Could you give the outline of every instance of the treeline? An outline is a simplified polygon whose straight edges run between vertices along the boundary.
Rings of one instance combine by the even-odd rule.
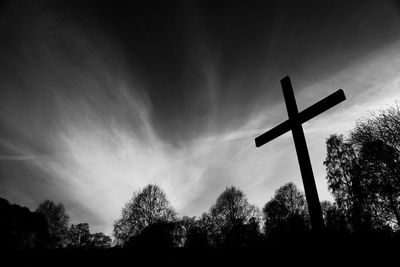
[[[310,229],[308,214],[303,193],[299,191],[293,183],[287,183],[275,192],[275,196],[267,202],[261,212],[257,207],[249,203],[246,196],[239,188],[232,186],[225,189],[219,196],[209,210],[198,217],[187,217],[177,218],[176,213],[169,203],[163,191],[156,185],[148,185],[143,190],[136,192],[123,209],[121,218],[114,223],[114,235],[116,239],[117,246],[127,248],[156,247],[224,248],[235,247],[260,247],[268,236],[271,242],[275,237],[294,236],[306,235]]]
[[[124,248],[163,248],[176,247],[199,248],[254,248],[280,244],[297,244],[315,237],[311,230],[309,216],[304,194],[292,183],[288,183],[277,189],[273,197],[260,209],[249,203],[243,191],[233,186],[227,187],[217,198],[209,210],[198,217],[178,217],[162,189],[156,185],[149,185],[135,193],[122,210],[121,217],[114,222],[113,233],[114,238],[113,249]],[[334,198],[333,203],[324,200],[321,204],[325,226],[324,233],[318,233],[320,241],[344,244],[350,240],[373,240],[399,242],[400,236],[400,108],[396,106],[372,115],[368,120],[359,121],[346,139],[340,135],[332,135],[326,140],[327,154],[324,164],[327,171],[327,184]],[[48,200],[39,205],[35,212],[0,200],[0,213],[6,215],[2,221],[2,246],[20,249],[45,248],[105,249],[111,247],[111,238],[101,233],[90,234],[88,223],[68,226],[68,217],[62,204],[57,205]]]
[[[7,200],[0,198],[0,212],[1,216],[0,225],[0,249],[22,250],[45,249],[103,249],[111,247],[111,238],[102,233],[90,233],[88,224],[84,223],[68,226],[69,218],[66,212],[63,204],[56,204],[50,200],[46,200],[39,205],[35,212],[31,212],[28,208],[13,204],[12,206]]]

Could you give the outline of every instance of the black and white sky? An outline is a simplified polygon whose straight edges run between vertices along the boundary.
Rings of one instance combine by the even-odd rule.
[[[0,1],[0,197],[32,209],[45,199],[64,203],[72,223],[89,222],[92,232],[99,230],[111,235],[113,221],[119,218],[122,208],[135,191],[151,183],[161,185],[179,215],[199,215],[208,209],[218,196],[227,186],[234,185],[242,189],[251,202],[261,207],[272,197],[275,190],[288,181],[293,181],[302,189],[301,178],[291,134],[288,133],[260,148],[255,147],[253,138],[287,119],[287,115],[279,80],[287,75],[291,77],[300,111],[340,88],[344,89],[348,100],[303,125],[309,148],[320,199],[332,200],[327,187],[323,162],[326,155],[325,140],[331,133],[347,134],[357,119],[368,116],[369,112],[393,105],[400,96],[400,4],[392,1],[234,1],[152,1],[29,1]]]

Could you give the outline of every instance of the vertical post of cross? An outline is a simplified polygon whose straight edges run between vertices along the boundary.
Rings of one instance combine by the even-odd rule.
[[[281,80],[281,83],[290,123],[296,151],[299,164],[304,187],[307,202],[311,221],[312,229],[317,232],[321,232],[324,226],[320,203],[314,178],[312,167],[301,122],[299,121],[298,110],[294,95],[293,89],[291,83],[290,78],[287,76]]]

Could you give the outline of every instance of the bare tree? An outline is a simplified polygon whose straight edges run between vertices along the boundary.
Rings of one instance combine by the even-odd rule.
[[[278,189],[275,193],[274,197],[269,201],[265,205],[262,210],[264,217],[265,224],[264,225],[264,229],[267,235],[277,231],[282,228],[295,227],[308,227],[308,216],[306,204],[304,194],[298,190],[296,186],[292,183],[287,183]]]
[[[119,242],[123,244],[133,237],[141,233],[144,229],[157,223],[168,222],[175,220],[175,212],[168,201],[164,192],[156,185],[148,185],[142,190],[134,193],[132,199],[127,203],[123,209],[121,218],[114,223],[114,235]]]
[[[215,204],[211,207],[210,212],[211,215],[219,227],[224,228],[228,227],[232,227],[237,224],[245,223],[249,222],[251,218],[259,219],[259,211],[257,207],[248,203],[247,197],[245,195],[241,190],[233,186],[226,188],[218,197]]]
[[[259,231],[260,214],[259,210],[256,206],[249,204],[246,196],[241,190],[233,186],[226,188],[218,197],[215,204],[210,209],[209,216],[203,215],[203,220],[211,222],[214,226],[208,224],[209,228],[213,229],[214,239],[213,243],[217,246],[231,246],[235,247],[242,246],[250,246],[255,242],[258,237]],[[210,220],[205,220],[207,218]]]

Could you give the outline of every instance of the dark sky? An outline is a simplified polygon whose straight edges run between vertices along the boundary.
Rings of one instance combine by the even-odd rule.
[[[133,78],[145,87],[154,109],[152,118],[157,132],[163,139],[176,145],[183,141],[189,140],[202,131],[210,116],[221,126],[228,127],[249,118],[236,107],[242,103],[252,103],[261,97],[265,105],[275,101],[274,97],[262,97],[270,87],[269,82],[290,73],[302,76],[304,80],[317,81],[340,70],[342,66],[396,39],[400,31],[396,22],[397,18],[385,15],[392,7],[387,1],[383,4],[372,1],[118,1],[44,1],[40,8],[50,16],[56,17],[50,38],[57,38],[66,58],[80,57],[79,47],[64,43],[63,31],[71,24],[78,28],[90,41],[97,42],[96,35],[101,34],[109,38],[120,47]],[[210,81],[218,89],[207,93]],[[211,110],[210,105],[215,101],[217,107]]]
[[[73,221],[88,221],[95,229],[110,232],[111,226],[131,193],[150,182],[160,183],[180,214],[197,215],[206,210],[225,187],[232,184],[240,186],[254,203],[263,205],[281,184],[294,180],[301,188],[301,181],[290,137],[262,150],[254,149],[253,138],[286,118],[279,80],[288,74],[292,77],[300,110],[340,88],[344,88],[348,99],[345,107],[339,107],[336,114],[342,114],[341,120],[318,122],[309,125],[309,145],[323,198],[329,198],[323,173],[324,139],[334,131],[342,132],[349,129],[354,121],[368,109],[394,102],[397,74],[400,30],[400,12],[398,3],[389,1],[117,1],[22,1],[1,1],[0,11],[0,196],[33,209],[46,197],[65,204]]]

